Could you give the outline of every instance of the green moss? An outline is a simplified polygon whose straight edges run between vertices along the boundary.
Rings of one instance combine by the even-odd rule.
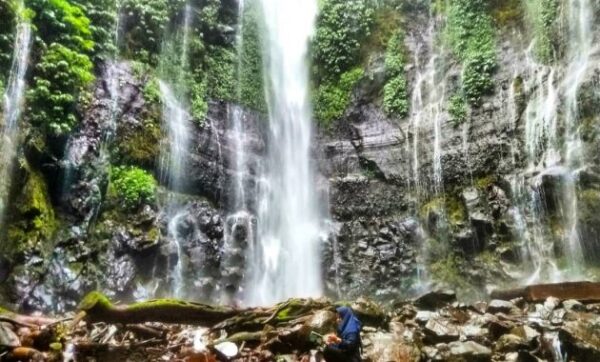
[[[112,304],[110,301],[105,295],[100,292],[96,291],[92,291],[85,296],[82,300],[78,306],[78,310],[84,311],[88,311],[95,308],[108,309],[112,308]]]
[[[465,206],[459,198],[453,195],[444,195],[432,199],[426,203],[421,208],[420,213],[421,219],[427,219],[430,213],[433,212],[446,216],[451,225],[455,225],[463,223],[466,220],[467,214]]]
[[[470,289],[470,284],[465,276],[460,272],[468,267],[464,259],[454,254],[451,254],[437,260],[431,264],[429,269],[432,279],[458,289]]]
[[[475,180],[474,183],[476,187],[477,188],[481,190],[485,190],[496,182],[496,176],[492,175],[488,175],[488,176],[481,177]]]
[[[152,168],[155,164],[160,152],[160,144],[162,133],[157,121],[151,118],[143,122],[142,125],[125,130],[120,133],[117,144],[117,152],[120,163],[137,165],[148,169]]]
[[[494,31],[491,18],[486,0],[456,0],[451,2],[446,10],[448,17],[446,32],[445,36],[454,53],[463,64],[462,81],[464,93],[468,101],[474,105],[479,105],[483,96],[491,93],[494,88],[492,76],[497,66]]]
[[[495,21],[498,26],[505,26],[513,24],[517,24],[522,21],[525,13],[525,9],[521,0],[490,0],[490,6],[492,10],[492,14]]]
[[[27,176],[25,183],[13,205],[13,209],[9,218],[8,231],[8,247],[15,249],[8,252],[15,253],[24,250],[34,248],[40,246],[40,244],[51,240],[58,225],[50,198],[48,188],[42,174],[37,171],[31,170],[29,166],[25,165]]]

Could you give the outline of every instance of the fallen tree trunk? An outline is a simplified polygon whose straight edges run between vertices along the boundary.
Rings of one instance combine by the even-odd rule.
[[[236,309],[170,299],[161,299],[127,305],[113,305],[107,297],[97,292],[92,292],[86,296],[80,304],[81,318],[92,323],[99,322],[125,324],[136,324],[148,322],[195,325],[211,328],[215,330],[224,330],[229,333],[244,332],[259,332],[267,325],[275,327],[302,323],[317,310],[328,309],[333,309],[334,305],[329,300],[294,299],[281,303],[269,309],[265,308]]]
[[[595,302],[600,301],[600,283],[590,282],[564,282],[566,283],[544,284],[531,285],[521,288],[494,291],[489,295],[493,299],[509,300],[521,297],[530,302],[541,302],[545,300],[549,297],[554,297],[563,300],[573,299],[583,302]]]
[[[109,323],[132,324],[151,322],[197,325],[206,327],[210,327],[240,313],[242,311],[224,307],[218,307],[204,304],[187,302],[178,300],[166,299],[154,300],[121,306],[112,304],[105,296],[97,292],[92,292],[86,296],[80,304],[79,309],[85,313],[84,319],[89,322],[104,322]]]

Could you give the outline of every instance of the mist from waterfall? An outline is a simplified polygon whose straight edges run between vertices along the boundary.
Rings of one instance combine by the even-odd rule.
[[[23,15],[23,10],[24,5],[22,1],[17,5],[17,23],[14,44],[14,50],[11,68],[6,89],[3,98],[3,106],[1,135],[0,144],[0,227],[2,226],[5,215],[5,206],[11,185],[13,167],[18,146],[19,122],[23,105],[24,96],[26,85],[26,76],[32,42],[31,24]]]
[[[319,209],[315,175],[310,159],[312,132],[311,105],[309,99],[309,76],[308,53],[309,39],[313,33],[317,7],[317,0],[261,0],[262,11],[266,29],[265,40],[266,57],[265,61],[266,95],[269,112],[269,126],[268,157],[259,187],[257,238],[250,246],[248,265],[249,280],[246,286],[245,298],[247,303],[257,305],[266,304],[292,297],[302,297],[319,296],[322,292],[320,260],[320,227],[321,217]]]

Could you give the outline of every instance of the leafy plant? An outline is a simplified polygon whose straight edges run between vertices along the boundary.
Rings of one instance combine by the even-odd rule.
[[[467,105],[465,99],[460,95],[453,95],[450,99],[449,104],[448,111],[451,117],[451,121],[457,126],[467,121]]]
[[[94,49],[94,54],[101,58],[112,55],[116,52],[115,35],[115,30],[117,23],[117,12],[116,5],[117,1],[113,0],[71,0],[76,4],[81,7],[90,20],[90,29],[95,46]]]
[[[155,178],[148,172],[140,168],[132,166],[127,167],[122,166],[111,168],[111,180],[109,192],[114,196],[119,198],[127,208],[136,208],[145,203],[151,203],[155,201],[155,196],[157,184]]]
[[[162,37],[168,24],[171,15],[181,8],[183,2],[179,0],[170,1],[168,0],[123,0],[121,4],[121,13],[123,14],[121,31],[128,35],[122,45],[126,54],[150,63],[156,63],[157,56],[160,52]]]
[[[34,71],[33,85],[27,95],[30,122],[35,126],[41,127],[47,135],[56,136],[63,136],[70,132],[78,121],[76,110],[78,103],[86,93],[86,89],[94,79],[92,72],[93,66],[89,58],[58,43],[53,43],[48,49],[37,64]]]
[[[448,14],[448,19],[446,37],[454,53],[463,65],[462,79],[465,96],[471,104],[478,105],[481,101],[482,96],[490,93],[495,89],[492,77],[497,65],[494,32],[491,16],[487,12],[487,0],[456,0],[449,3],[447,10]]]
[[[408,90],[408,86],[404,70],[405,64],[405,58],[403,44],[403,32],[397,31],[389,40],[387,45],[385,62],[387,81],[384,86],[384,98],[383,102],[384,108],[387,114],[397,116],[401,118],[406,117],[409,111]]]
[[[333,80],[356,65],[362,41],[367,38],[373,25],[374,11],[367,0],[324,0],[317,24],[317,29],[313,45],[314,58],[320,75]]]
[[[89,19],[84,12],[82,8],[66,0],[26,0],[26,6],[35,12],[34,21],[37,31],[44,43],[48,45],[57,43],[77,51],[91,53],[94,47],[94,43]]]
[[[351,91],[359,80],[363,77],[364,73],[363,69],[359,67],[343,73],[338,81],[329,81],[320,85],[314,97],[315,115],[321,121],[324,126],[328,126],[333,121],[342,117],[349,103]]]

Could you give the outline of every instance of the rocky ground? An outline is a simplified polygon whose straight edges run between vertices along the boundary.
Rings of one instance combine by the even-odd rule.
[[[111,304],[103,295],[93,293],[80,304],[78,312],[63,319],[52,319],[35,315],[23,316],[4,311],[0,316],[0,361],[307,361],[319,361],[320,335],[332,332],[335,327],[335,306],[340,304],[326,299],[310,300],[293,299],[270,308],[235,309],[169,300],[140,303],[127,306]],[[525,291],[522,296],[509,301],[499,299],[467,305],[458,302],[453,291],[430,292],[414,300],[403,302],[387,308],[365,299],[349,302],[364,323],[362,335],[364,361],[600,361],[600,303],[585,303],[572,299],[561,300],[555,297],[542,298],[549,292],[544,288]],[[580,294],[581,290],[595,290],[596,286],[584,286],[572,295],[584,299],[591,299]],[[233,348],[233,357],[227,357],[227,348]],[[568,290],[559,285],[558,291]]]

